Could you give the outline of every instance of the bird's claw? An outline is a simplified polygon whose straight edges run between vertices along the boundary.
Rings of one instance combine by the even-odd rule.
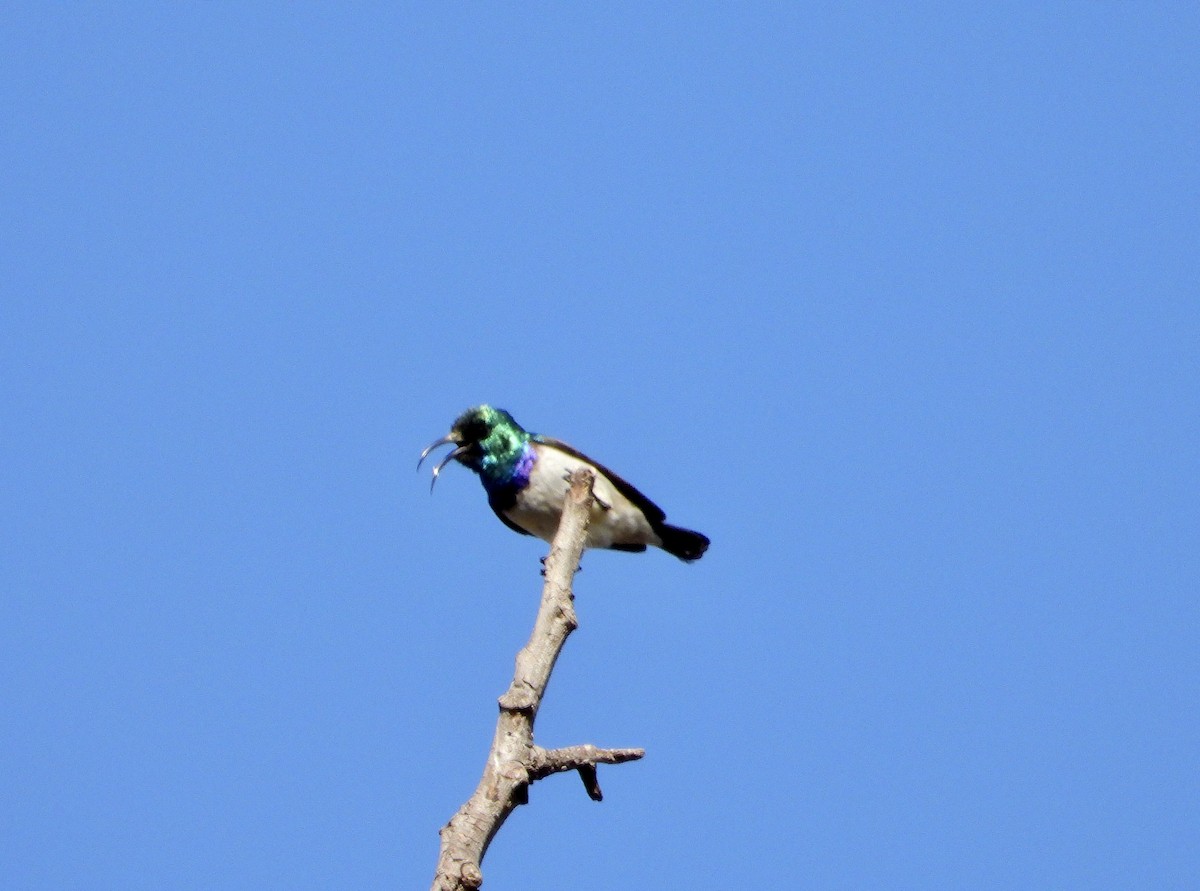
[[[539,562],[542,566],[538,573],[544,578],[546,574],[546,568],[547,556],[539,557]],[[578,573],[582,571],[582,563],[580,562],[575,569],[575,573]]]

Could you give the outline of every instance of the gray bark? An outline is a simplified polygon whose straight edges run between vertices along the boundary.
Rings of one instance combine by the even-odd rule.
[[[598,764],[617,764],[642,758],[643,749],[604,749],[588,744],[548,750],[534,744],[533,727],[550,675],[569,634],[577,627],[571,583],[582,553],[593,497],[591,471],[579,470],[573,474],[560,525],[545,563],[545,578],[540,606],[530,639],[517,655],[514,676],[508,689],[499,700],[499,717],[482,778],[473,794],[440,831],[441,845],[432,891],[464,891],[482,886],[481,862],[491,841],[513,809],[528,802],[528,785],[557,772],[578,771],[588,795],[597,802],[602,798],[596,770]]]

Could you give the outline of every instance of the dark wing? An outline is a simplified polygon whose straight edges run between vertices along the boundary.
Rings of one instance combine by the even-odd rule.
[[[548,436],[536,434],[531,437],[536,442],[555,448],[575,458],[591,465],[607,477],[616,489],[626,498],[641,510],[652,527],[658,527],[665,519],[665,512],[636,488],[604,466],[565,443]]]
[[[511,491],[501,491],[489,494],[488,501],[489,505],[499,519],[512,530],[524,535],[533,535],[531,533],[516,524],[505,515],[504,511],[515,505],[515,490]]]

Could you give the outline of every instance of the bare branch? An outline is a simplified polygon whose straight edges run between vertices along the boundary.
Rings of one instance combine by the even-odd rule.
[[[593,473],[581,469],[573,473],[560,524],[545,563],[545,576],[540,607],[530,639],[517,654],[513,681],[499,701],[500,713],[484,773],[474,793],[441,830],[441,848],[432,891],[464,891],[482,886],[480,865],[490,843],[510,813],[521,804],[528,803],[528,785],[557,772],[578,770],[590,798],[599,801],[602,797],[596,775],[596,764],[615,764],[642,758],[642,749],[601,749],[590,744],[549,750],[533,745],[533,725],[553,668],[569,634],[577,627],[571,583],[583,550],[592,502]]]
[[[645,753],[643,749],[601,749],[591,743],[549,750],[534,745],[530,771],[531,781],[543,778],[555,773],[573,770],[578,771],[589,797],[596,801],[600,801],[604,798],[598,782],[597,764],[618,764],[641,759]]]

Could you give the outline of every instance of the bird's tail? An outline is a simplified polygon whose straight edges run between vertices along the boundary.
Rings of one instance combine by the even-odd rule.
[[[674,526],[663,524],[656,530],[662,542],[662,548],[669,553],[686,562],[691,562],[699,559],[704,554],[710,543],[710,539],[701,533]]]

